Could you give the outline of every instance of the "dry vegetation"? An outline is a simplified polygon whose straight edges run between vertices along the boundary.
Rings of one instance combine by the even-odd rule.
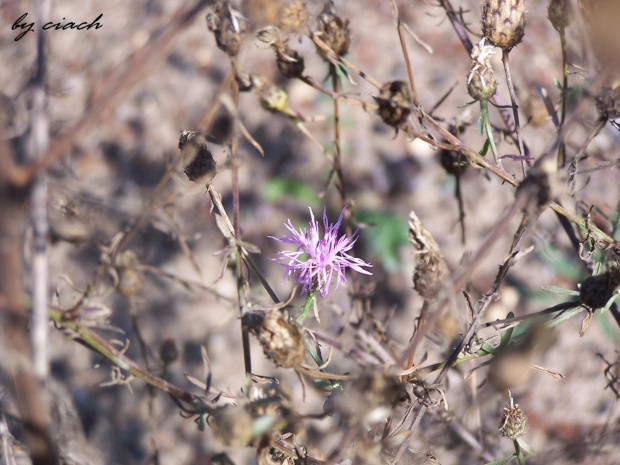
[[[415,0],[302,1],[298,0],[79,2],[68,0],[53,3],[13,1],[0,3],[0,84],[0,354],[0,460],[7,464],[503,464],[614,464],[620,454],[620,313],[614,301],[620,281],[620,134],[620,6],[616,0]],[[319,224],[318,239],[349,237],[350,251],[327,259],[303,255],[297,272],[319,270],[318,278],[281,279],[297,245],[275,240],[307,228],[310,206]],[[39,31],[46,20],[89,21],[101,14],[102,29]],[[37,26],[18,41],[14,23],[25,11]],[[301,251],[336,252],[328,241],[309,245]],[[323,207],[329,229],[342,213],[340,228],[324,232]],[[346,269],[346,282],[335,288],[336,274]]]

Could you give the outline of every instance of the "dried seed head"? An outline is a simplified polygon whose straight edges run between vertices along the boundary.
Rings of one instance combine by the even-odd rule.
[[[620,283],[620,267],[614,266],[607,272],[594,276],[589,277],[580,284],[580,299],[583,304],[592,309],[603,308],[613,296],[614,292]]]
[[[214,35],[219,48],[231,56],[236,56],[239,52],[244,41],[244,38],[247,31],[247,23],[240,13],[232,8],[227,2],[218,2],[215,7],[215,11],[207,15],[206,19],[208,28]]]
[[[449,173],[457,177],[462,175],[467,168],[468,164],[467,159],[460,153],[453,151],[441,149],[439,153],[440,162],[443,168]],[[462,124],[450,124],[448,129],[450,133],[458,137],[464,132],[466,126]]]
[[[403,81],[397,80],[388,82],[383,86],[378,97],[373,97],[379,106],[378,111],[379,115],[385,123],[397,129],[401,125],[405,123],[411,112],[411,94],[408,85]]]
[[[526,433],[528,427],[527,418],[517,403],[515,405],[511,395],[510,397],[510,403],[508,407],[504,408],[502,418],[502,423],[499,429],[504,437],[514,440],[518,439]]]
[[[304,59],[298,52],[285,46],[283,49],[276,49],[277,59],[277,66],[282,75],[288,78],[294,78],[301,77],[305,68]]]
[[[602,88],[596,97],[597,108],[602,118],[606,120],[615,119],[620,117],[620,81],[616,81],[614,84]]]
[[[175,340],[171,338],[166,338],[161,344],[159,348],[159,355],[162,362],[167,365],[177,360],[179,356],[178,348]]]
[[[278,68],[283,75],[288,78],[293,78],[300,77],[304,70],[305,66],[303,57],[296,51],[289,48],[286,43],[281,40],[279,36],[278,31],[275,27],[267,27],[257,33],[257,39],[271,46],[274,50],[276,54]]]
[[[243,11],[246,12],[251,24],[255,27],[263,27],[266,25],[272,25],[276,23],[283,10],[286,0],[250,0],[243,3],[245,7]]]
[[[132,250],[127,250],[119,255],[116,260],[114,265],[118,275],[117,292],[124,297],[129,297],[134,295],[139,292],[142,284],[142,273],[140,269],[140,264],[134,251]]]
[[[548,7],[548,18],[555,29],[559,31],[567,27],[574,20],[574,11],[570,0],[551,0]]]
[[[526,0],[485,0],[483,5],[482,18],[482,26],[483,34],[488,40],[492,44],[508,51],[520,43],[524,34],[525,26],[525,8]]]
[[[334,13],[333,4],[331,1],[326,3],[325,7],[318,17],[318,25],[317,36],[329,46],[337,55],[342,56],[348,52],[350,44],[349,20],[343,20]],[[318,52],[324,59],[328,59],[324,50],[317,48]]]
[[[424,227],[415,213],[410,211],[409,236],[410,241],[414,247],[416,256],[415,270],[413,280],[415,290],[425,299],[434,299],[442,287],[445,280],[449,274],[449,270],[444,257],[438,245],[429,230]]]
[[[305,346],[303,342],[301,330],[296,324],[289,322],[287,313],[278,309],[271,309],[267,311],[256,311],[246,312],[242,318],[242,323],[250,332],[256,336],[260,343],[267,358],[271,360],[278,366],[286,368],[294,367],[302,363],[305,355]]]
[[[208,146],[205,136],[198,131],[191,131],[183,130],[179,140],[179,148],[183,153],[184,171],[190,181],[203,183],[207,184],[211,182],[216,173],[216,163]]]
[[[294,0],[287,5],[282,12],[279,21],[279,27],[284,31],[288,33],[299,33],[305,31],[308,26],[309,15],[305,5],[301,0]]]
[[[497,86],[497,82],[492,68],[490,62],[490,56],[494,54],[493,47],[485,44],[485,38],[482,38],[478,44],[474,45],[471,56],[472,60],[472,66],[467,80],[468,86],[468,91],[471,97],[478,101],[485,101],[490,99],[495,93]]]

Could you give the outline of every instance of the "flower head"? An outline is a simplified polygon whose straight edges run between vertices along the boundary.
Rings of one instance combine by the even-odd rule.
[[[353,246],[357,238],[357,231],[351,236],[342,235],[338,240],[338,230],[343,218],[345,207],[342,211],[338,220],[335,224],[329,224],[325,207],[323,212],[324,230],[324,237],[320,238],[319,222],[315,220],[311,207],[309,208],[311,217],[309,233],[306,229],[296,230],[289,219],[285,225],[292,235],[279,238],[269,236],[281,243],[288,243],[298,245],[295,251],[278,251],[274,260],[288,260],[288,263],[280,263],[286,270],[283,278],[293,276],[295,283],[303,283],[302,293],[318,290],[323,298],[328,295],[332,278],[336,277],[336,290],[341,282],[346,283],[345,270],[348,267],[360,273],[371,275],[369,271],[365,270],[361,267],[371,267],[373,266],[347,253]]]

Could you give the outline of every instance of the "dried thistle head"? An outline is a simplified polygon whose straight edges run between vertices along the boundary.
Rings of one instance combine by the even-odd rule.
[[[236,56],[239,52],[244,41],[247,30],[247,23],[241,14],[230,6],[229,2],[222,1],[215,4],[214,11],[208,14],[206,18],[208,29],[214,34],[216,41],[218,47],[231,56]]]
[[[500,429],[503,436],[513,440],[519,439],[521,437],[527,432],[528,427],[527,418],[518,404],[515,404],[511,394],[510,397],[510,403],[503,411]]]
[[[620,283],[620,267],[614,266],[608,271],[598,275],[589,277],[580,284],[580,299],[581,303],[592,309],[603,308],[613,296],[614,292]]]
[[[276,60],[278,68],[282,75],[288,78],[294,78],[301,77],[305,68],[304,59],[297,51],[289,48],[287,44],[280,39],[278,31],[275,27],[268,27],[258,32],[257,37],[259,41],[266,43],[272,47],[276,54]]]
[[[386,83],[382,88],[379,96],[372,96],[379,106],[378,111],[379,115],[385,123],[397,129],[401,125],[405,123],[411,112],[411,103],[412,97],[406,82],[398,80],[394,80]]]
[[[284,32],[291,33],[300,33],[305,31],[308,27],[309,14],[303,1],[299,0],[294,0],[285,7],[281,13],[279,20],[279,26]]]
[[[477,44],[473,46],[471,55],[472,61],[472,67],[468,76],[467,85],[468,83],[468,91],[471,97],[478,101],[485,101],[491,99],[497,88],[497,82],[492,68],[490,62],[490,57],[495,53],[492,46],[486,45],[485,36]]]
[[[615,119],[620,117],[620,80],[617,80],[610,85],[606,86],[601,89],[596,97],[597,108],[602,118],[606,120]]]
[[[445,280],[449,274],[449,270],[443,254],[440,249],[429,230],[424,227],[415,213],[411,210],[410,214],[409,231],[409,238],[415,250],[414,253],[417,255],[413,280],[415,290],[425,299],[434,299],[442,287]]]
[[[263,27],[267,25],[275,25],[282,13],[286,0],[249,0],[244,3],[244,11],[254,27]]]
[[[550,0],[548,8],[548,18],[555,29],[559,31],[566,28],[574,20],[574,11],[570,0]]]
[[[341,19],[334,11],[333,2],[328,0],[324,8],[318,17],[318,28],[316,35],[332,49],[337,55],[342,56],[348,52],[350,44],[350,38],[349,21]],[[324,50],[316,48],[323,59],[328,59]]]
[[[184,171],[190,181],[203,183],[207,184],[211,182],[216,173],[216,163],[210,150],[205,136],[198,131],[192,131],[184,130],[181,134],[178,145],[183,154]]]
[[[525,8],[526,0],[484,0],[483,4],[482,19],[482,28],[483,34],[490,43],[505,50],[509,50],[520,43],[524,34],[525,28]]]
[[[288,368],[294,367],[302,363],[305,355],[305,346],[300,328],[295,323],[289,322],[288,315],[285,311],[275,308],[265,311],[250,311],[243,314],[242,321],[243,326],[256,336],[262,346],[266,357],[273,361],[277,366]]]

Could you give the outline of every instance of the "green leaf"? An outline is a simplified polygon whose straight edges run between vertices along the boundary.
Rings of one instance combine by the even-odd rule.
[[[374,254],[379,257],[384,268],[390,272],[394,272],[400,268],[400,249],[409,246],[408,229],[407,223],[400,217],[390,212],[374,210],[360,210],[355,213],[358,222],[371,226],[364,231],[364,237],[369,240],[369,244]]]
[[[510,456],[499,459],[492,462],[489,462],[484,465],[502,465],[507,463],[516,457],[514,455],[510,455]]]
[[[318,201],[315,190],[307,183],[295,178],[285,177],[275,177],[268,180],[262,189],[263,199],[270,203],[276,203],[283,200],[292,198],[299,201],[302,205],[307,205],[315,209],[319,207]]]
[[[485,113],[482,111],[481,111],[478,118],[477,123],[477,129],[479,134],[483,136],[485,124]]]
[[[514,329],[514,327],[510,327],[510,328],[503,332],[501,335],[500,343],[497,349],[502,349],[506,347],[507,347],[510,342]],[[509,312],[506,317],[506,319],[510,319],[515,317],[513,312]]]
[[[490,146],[490,142],[491,142],[490,138],[487,138],[482,148],[479,152],[480,155],[484,157],[488,152],[488,150]]]
[[[556,87],[561,91],[563,90],[563,86],[557,78],[553,78],[553,82]]]
[[[565,295],[569,295],[576,296],[580,295],[580,292],[555,286],[541,286],[542,290],[557,294]]]
[[[525,453],[528,456],[532,456],[536,454],[535,450],[528,444],[527,444],[523,438],[520,438],[516,440],[520,447]]]
[[[613,303],[620,294],[620,290],[615,290],[612,296],[608,301],[603,309],[602,309],[601,313],[603,313],[607,312]]]

